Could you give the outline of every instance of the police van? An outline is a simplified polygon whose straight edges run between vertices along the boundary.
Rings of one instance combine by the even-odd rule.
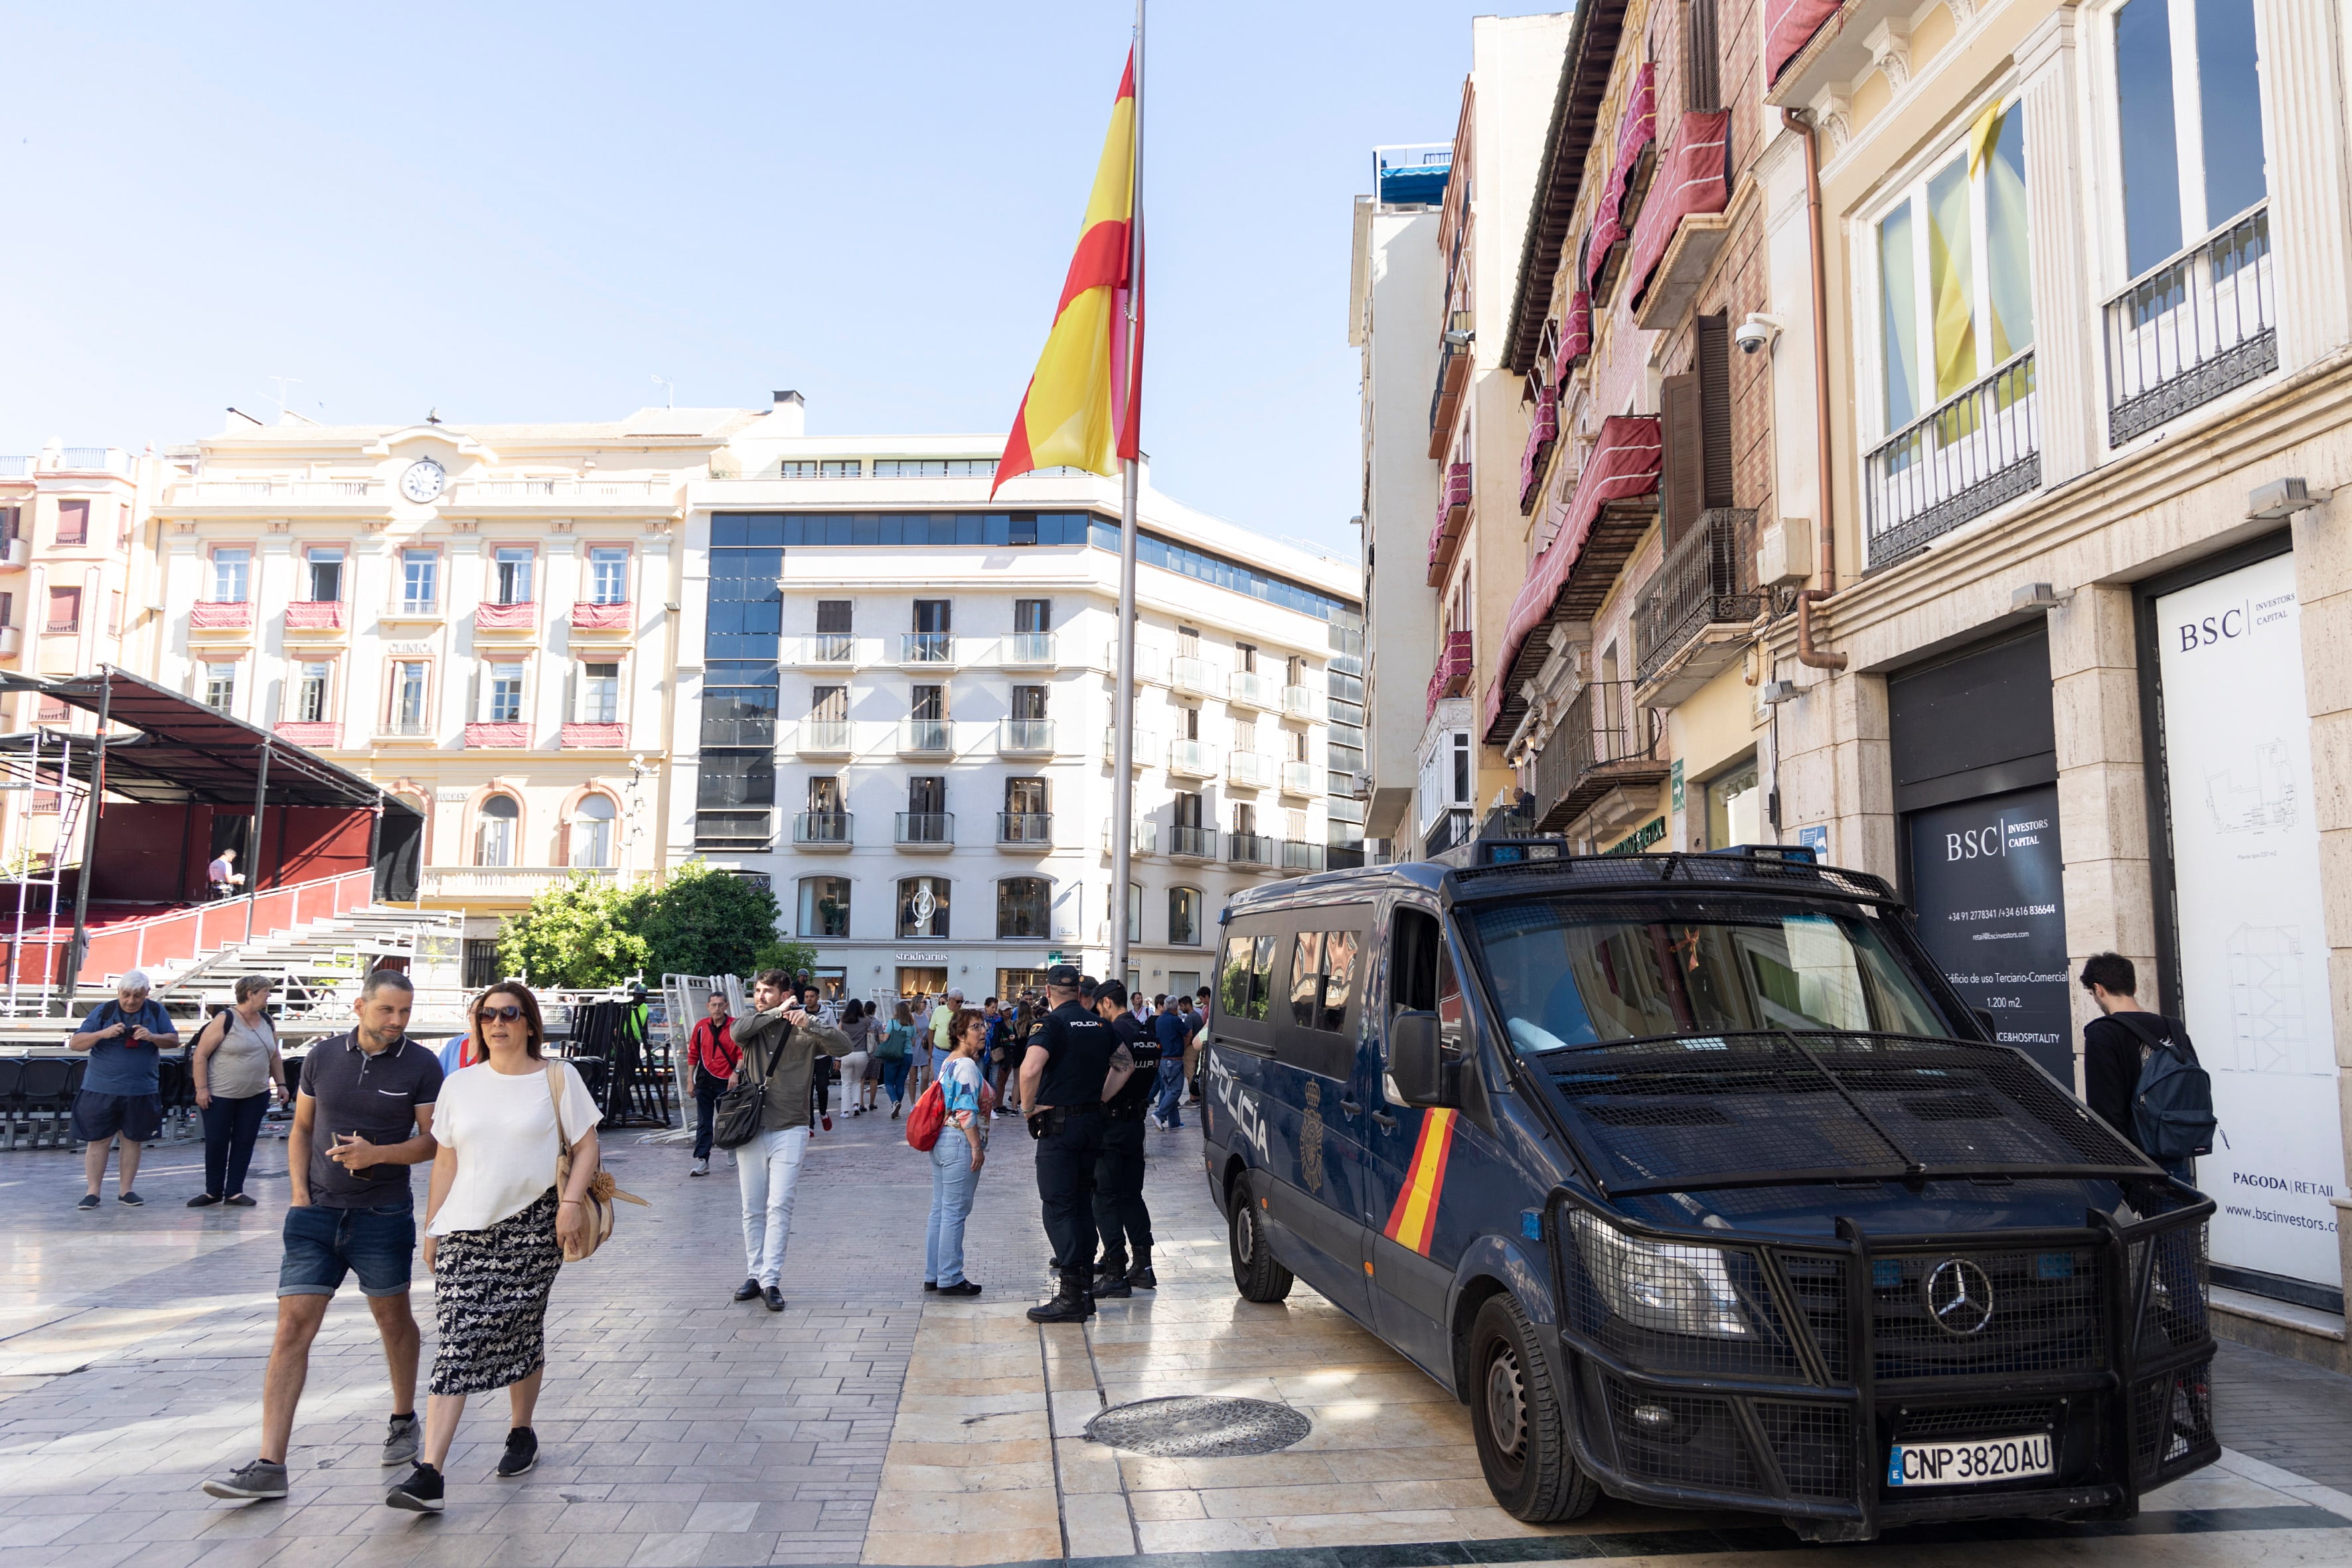
[[[2211,1203],[2165,1174],[1959,1002],[1885,882],[1780,847],[1709,854],[1572,857],[1543,838],[1465,846],[1463,865],[1423,863],[1328,873],[1244,892],[1224,911],[1203,1070],[1205,1172],[1228,1226],[1235,1287],[1250,1301],[1276,1302],[1301,1279],[1467,1404],[1486,1481],[1504,1508],[1533,1522],[1576,1518],[1600,1498],[1768,1512],[1814,1540],[1864,1540],[1893,1525],[2006,1516],[2111,1521],[2135,1514],[2142,1493],[2216,1459],[2203,1237]]]

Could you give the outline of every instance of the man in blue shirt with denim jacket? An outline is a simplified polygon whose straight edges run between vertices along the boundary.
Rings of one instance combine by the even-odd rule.
[[[68,1043],[72,1050],[89,1053],[89,1068],[70,1110],[71,1136],[85,1143],[86,1194],[77,1205],[85,1212],[98,1208],[109,1147],[120,1136],[121,1150],[118,1171],[118,1201],[128,1207],[143,1205],[134,1186],[143,1144],[161,1132],[160,1058],[163,1048],[176,1048],[181,1041],[161,1002],[152,999],[146,973],[133,968],[117,979],[116,997],[95,1007]]]

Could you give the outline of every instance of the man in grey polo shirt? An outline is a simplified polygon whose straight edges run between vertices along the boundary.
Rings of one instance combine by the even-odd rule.
[[[409,979],[398,971],[376,970],[362,983],[354,1030],[318,1040],[304,1059],[288,1147],[291,1198],[284,1226],[277,1332],[265,1378],[260,1457],[226,1478],[204,1482],[207,1494],[232,1500],[281,1499],[288,1494],[286,1456],[297,1407],[307,1379],[309,1349],[345,1275],[356,1271],[383,1342],[394,1408],[382,1461],[386,1466],[408,1465],[419,1452],[420,1434],[414,1404],[420,1337],[409,1297],[415,1234],[409,1166],[431,1161],[438,1149],[430,1130],[443,1074],[436,1054],[404,1036],[415,997]]]

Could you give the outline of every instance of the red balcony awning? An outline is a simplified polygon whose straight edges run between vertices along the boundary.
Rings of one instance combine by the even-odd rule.
[[[1597,287],[1613,247],[1627,237],[1625,203],[1643,156],[1655,142],[1655,70],[1654,62],[1645,62],[1636,72],[1618,129],[1617,152],[1609,180],[1600,201],[1585,260],[1585,284]]]
[[[530,629],[536,627],[536,603],[525,602],[514,604],[483,603],[478,605],[475,615],[476,625],[478,629]]]
[[[627,724],[620,722],[567,722],[561,726],[559,742],[563,749],[608,749],[625,748],[627,744]]]
[[[1579,286],[1570,295],[1561,329],[1559,349],[1554,366],[1553,377],[1555,386],[1563,380],[1571,369],[1590,355],[1592,345],[1592,312],[1591,297],[1588,289]]]
[[[292,629],[340,629],[343,626],[342,605],[339,600],[297,601],[289,603],[284,612],[286,627]]]
[[[1822,26],[1841,9],[1841,0],[1765,0],[1765,48],[1768,85],[1776,82],[1788,64],[1802,50]]]
[[[570,611],[570,625],[575,630],[629,630],[631,605],[627,602],[608,604],[575,603]]]
[[[1532,510],[1549,455],[1557,439],[1559,424],[1556,391],[1547,388],[1538,395],[1528,437],[1522,458],[1519,497],[1522,513]]]
[[[246,602],[223,602],[203,601],[190,605],[190,626],[203,629],[231,629],[250,627],[252,621],[252,605]]]
[[[1674,144],[1661,155],[1658,172],[1636,221],[1628,268],[1629,301],[1637,304],[1685,216],[1722,212],[1727,203],[1727,156],[1729,114],[1727,110],[1684,114]]]
[[[1604,421],[1594,450],[1584,467],[1557,532],[1538,558],[1507,616],[1496,670],[1485,696],[1485,719],[1489,729],[1502,713],[1507,684],[1513,680],[1515,663],[1533,630],[1547,619],[1602,509],[1608,503],[1650,494],[1658,489],[1662,446],[1658,416],[1614,416]]]
[[[499,721],[470,722],[464,727],[463,742],[467,749],[488,748],[527,749],[530,743],[530,726],[524,722]]]

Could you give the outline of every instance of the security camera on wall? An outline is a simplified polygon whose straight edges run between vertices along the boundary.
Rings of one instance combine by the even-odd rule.
[[[1741,321],[1735,333],[1735,341],[1743,353],[1751,355],[1768,349],[1782,330],[1782,323],[1775,317],[1761,313],[1751,313]]]

